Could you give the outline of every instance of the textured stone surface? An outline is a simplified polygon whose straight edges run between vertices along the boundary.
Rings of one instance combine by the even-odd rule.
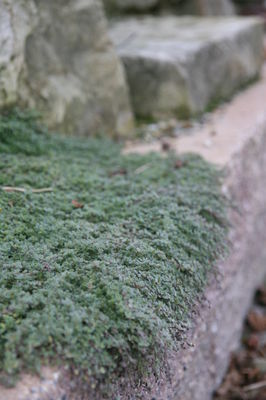
[[[111,26],[110,33],[125,66],[131,93],[133,107],[137,115],[143,117],[160,117],[170,115],[185,116],[189,113],[195,113],[204,111],[208,105],[229,96],[243,85],[251,80],[259,73],[263,57],[263,30],[261,21],[254,18],[229,17],[225,18],[163,17],[156,18],[147,17],[143,18],[132,18],[115,22]]]
[[[167,361],[161,375],[154,377],[150,376],[143,383],[129,382],[121,391],[118,380],[117,397],[110,395],[110,399],[119,398],[123,400],[178,400],[210,400],[212,391],[219,385],[229,361],[230,354],[239,344],[243,319],[248,309],[254,290],[261,282],[266,272],[266,249],[264,245],[266,238],[266,206],[265,202],[266,192],[265,182],[266,176],[266,112],[265,108],[266,86],[266,73],[263,80],[239,95],[221,111],[217,109],[212,120],[192,137],[182,137],[171,141],[171,147],[179,152],[188,151],[199,153],[210,161],[218,161],[219,165],[225,166],[227,173],[224,185],[224,190],[234,204],[230,212],[230,218],[232,225],[230,236],[232,247],[229,256],[217,266],[217,273],[211,279],[208,287],[205,292],[205,300],[195,308],[193,320],[184,348],[168,355]],[[103,400],[103,396],[87,391],[87,395],[69,394],[70,382],[54,370],[43,369],[43,381],[36,377],[24,376],[15,389],[0,389],[0,400],[49,400],[53,398],[57,400]],[[140,144],[126,148],[127,152],[140,152],[157,151],[161,146]],[[206,140],[212,138],[212,146],[205,147]]]
[[[13,2],[6,0],[0,0],[0,107],[6,106],[17,101],[18,95],[18,90],[19,78],[24,62],[24,51],[25,41],[30,32],[33,30],[36,23],[36,11],[35,4],[30,0],[20,0]]]
[[[2,67],[0,78],[0,102],[1,106],[17,101],[30,107],[34,107],[43,112],[48,126],[79,135],[87,135],[101,131],[110,134],[126,134],[132,129],[132,117],[123,69],[116,55],[113,47],[108,37],[106,24],[101,4],[98,0],[56,0],[34,0],[1,0],[0,8],[1,32],[1,38],[0,63]]]

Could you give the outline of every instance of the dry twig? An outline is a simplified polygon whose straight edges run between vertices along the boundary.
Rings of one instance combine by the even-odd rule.
[[[14,192],[25,193],[27,190],[27,189],[23,188],[20,187],[4,186],[2,188],[3,191],[8,192]],[[51,192],[54,190],[51,188],[42,188],[40,189],[28,189],[30,191],[32,191],[32,193],[42,193]]]

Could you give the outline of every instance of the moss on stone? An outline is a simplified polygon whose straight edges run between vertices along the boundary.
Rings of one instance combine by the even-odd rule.
[[[50,135],[27,114],[14,112],[0,117],[0,186],[24,187],[25,193],[0,191],[0,369],[3,381],[16,376],[21,369],[38,370],[42,363],[55,361],[73,366],[83,373],[103,380],[112,371],[119,371],[145,363],[147,359],[160,361],[165,348],[178,345],[187,326],[191,307],[206,284],[208,272],[226,247],[226,233],[225,202],[220,192],[220,172],[197,156],[184,156],[176,165],[176,155],[163,158],[156,154],[124,156],[120,154],[120,146],[108,140],[67,138],[57,135]],[[53,187],[53,192],[35,193],[31,189]]]
[[[184,104],[177,107],[175,114],[176,115],[178,119],[183,120],[187,120],[191,118],[193,116],[191,110],[190,110],[188,105]]]

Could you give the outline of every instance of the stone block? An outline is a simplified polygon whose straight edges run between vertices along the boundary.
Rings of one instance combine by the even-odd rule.
[[[227,98],[244,85],[258,77],[263,59],[263,27],[261,21],[255,18],[227,17],[206,18],[196,17],[172,17],[168,16],[122,19],[111,24],[110,35],[124,64],[130,89],[133,107],[137,116],[159,118],[169,116],[185,117],[205,111],[209,107]]]
[[[1,39],[0,58],[1,71],[0,76],[0,107],[15,104],[19,104],[35,108],[43,113],[46,124],[53,129],[58,129],[70,134],[83,135],[89,135],[101,132],[111,135],[122,135],[127,134],[132,130],[133,120],[123,68],[108,37],[106,22],[100,0],[72,0],[62,1],[20,0],[16,1],[8,0],[0,0]]]

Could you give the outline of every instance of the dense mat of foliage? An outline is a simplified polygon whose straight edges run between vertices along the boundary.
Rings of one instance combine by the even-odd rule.
[[[159,359],[165,347],[177,343],[188,321],[189,310],[206,283],[207,273],[215,261],[224,251],[226,242],[225,203],[219,191],[219,174],[214,167],[197,157],[187,156],[177,162],[173,155],[163,158],[156,154],[122,156],[118,145],[103,139],[80,139],[51,136],[38,126],[30,116],[17,112],[0,118],[0,186],[22,187],[26,192],[8,192],[0,190],[0,367],[2,378],[13,377],[23,368],[38,369],[42,360],[62,360],[95,377],[104,376],[112,370],[121,370],[148,358]],[[33,189],[49,188],[53,188],[51,192],[36,193]]]

